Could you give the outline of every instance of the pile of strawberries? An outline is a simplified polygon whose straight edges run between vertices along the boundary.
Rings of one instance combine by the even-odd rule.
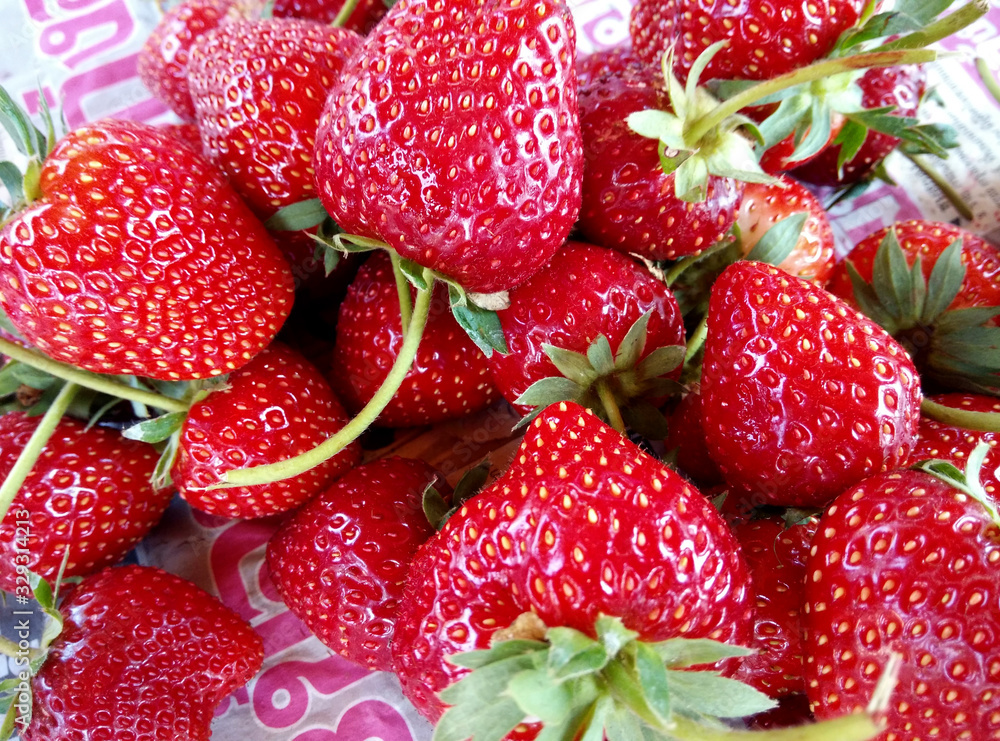
[[[986,6],[845,0],[735,4],[640,0],[632,13],[632,45],[578,59],[571,13],[559,0],[283,2],[258,7],[229,0],[183,0],[167,12],[138,59],[141,78],[184,122],[166,127],[105,119],[63,134],[47,109],[39,128],[0,90],[0,113],[27,166],[0,163],[9,201],[0,217],[0,404],[0,587],[44,621],[0,642],[22,672],[0,686],[1,737],[15,730],[25,739],[208,739],[214,707],[260,671],[262,641],[240,617],[199,588],[153,567],[114,565],[155,526],[175,492],[199,511],[230,518],[282,518],[266,555],[280,597],[329,649],[371,669],[391,671],[440,739],[684,740],[757,736],[811,739],[903,741],[1000,739],[1000,514],[997,501],[1000,374],[1000,252],[970,232],[945,223],[901,222],[868,237],[839,262],[816,185],[853,189],[882,174],[888,153],[946,155],[953,133],[916,118],[935,41],[973,22]],[[453,419],[505,403],[522,415],[523,441],[503,472],[477,467],[455,482],[421,460],[361,458],[387,431]]]

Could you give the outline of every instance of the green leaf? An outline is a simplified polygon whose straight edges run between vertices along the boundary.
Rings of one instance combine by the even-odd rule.
[[[444,499],[440,492],[433,484],[429,484],[425,489],[422,495],[422,510],[427,521],[435,530],[439,530],[445,521],[451,509],[449,505]]]
[[[512,698],[503,697],[487,702],[471,702],[449,708],[437,723],[431,741],[500,741],[525,718],[525,714]],[[495,697],[487,694],[483,699]]]
[[[605,724],[605,732],[607,741],[636,741],[642,737],[642,725],[639,719],[629,707],[616,706],[607,713]]]
[[[34,598],[43,609],[53,609],[55,606],[52,587],[44,578],[33,572],[29,572],[29,584]]]
[[[542,350],[564,377],[578,384],[582,387],[588,387],[596,380],[599,375],[585,354],[547,344],[542,344]]]
[[[489,649],[475,650],[448,656],[446,660],[453,665],[469,669],[476,669],[496,663],[505,661],[511,658],[545,650],[548,644],[542,641],[519,639],[513,639],[499,642]]]
[[[574,401],[578,399],[581,393],[581,387],[569,378],[553,376],[536,381],[516,399],[514,403],[521,406],[546,407],[559,401]]]
[[[755,653],[752,649],[728,644],[708,639],[696,639],[672,638],[652,645],[665,664],[672,669],[679,669],[694,666],[714,664],[726,659],[749,656]]]
[[[429,278],[424,267],[410,259],[400,258],[397,265],[410,284],[420,291],[426,291],[431,290],[434,278]],[[457,305],[466,306],[468,303],[463,290],[456,285],[449,284],[449,296],[452,307]]]
[[[636,368],[637,376],[640,380],[645,380],[662,377],[671,374],[680,367],[684,360],[687,349],[684,345],[671,345],[657,348],[644,358]]]
[[[948,335],[957,333],[967,329],[981,326],[1000,314],[1000,307],[974,307],[947,311],[940,315],[935,323],[936,333]]]
[[[927,293],[923,310],[920,315],[920,320],[927,324],[931,323],[947,310],[960,291],[966,275],[966,268],[962,261],[962,238],[957,238],[940,255],[935,263],[927,283]]]
[[[264,222],[266,229],[274,231],[299,231],[313,228],[319,225],[329,216],[318,197],[289,205],[282,208]]]
[[[658,147],[658,156],[661,168],[664,174],[669,175],[673,173],[695,153],[691,151],[682,149],[681,150],[670,148],[661,142]]]
[[[550,646],[548,653],[548,665],[550,673],[557,679],[564,680],[596,672],[604,667],[609,659],[605,646],[576,630],[563,627],[550,628],[547,635]]]
[[[587,357],[591,366],[599,376],[606,376],[612,374],[615,369],[615,363],[609,342],[606,336],[602,334],[595,339],[588,348],[587,353]]]
[[[746,259],[766,263],[777,266],[789,257],[800,239],[804,225],[808,217],[808,212],[797,212],[777,222],[763,234]]]
[[[844,165],[855,157],[861,149],[868,135],[868,128],[863,124],[847,119],[832,145],[840,147],[837,160],[837,167],[838,173],[842,172]]]
[[[752,715],[772,709],[777,706],[776,702],[761,692],[737,680],[722,677],[713,672],[703,671],[669,670],[666,675],[672,699],[678,709],[684,708],[688,712],[720,718],[737,718]]]
[[[687,149],[683,133],[683,122],[677,115],[660,110],[645,110],[632,113],[626,118],[626,122],[630,129],[641,136],[657,140],[661,142],[668,147],[679,151]]]
[[[914,292],[913,277],[905,255],[898,241],[894,227],[890,228],[879,245],[873,261],[872,286],[881,304],[889,314],[906,325],[912,324],[912,319],[918,315],[914,303]],[[921,274],[917,279],[923,281]]]
[[[873,287],[862,278],[849,258],[844,262],[847,272],[852,284],[854,299],[863,313],[884,328],[892,335],[899,329],[897,320],[884,309]]]
[[[678,199],[688,202],[703,202],[707,196],[707,186],[709,174],[708,164],[703,157],[693,156],[684,161],[675,171],[675,195]]]
[[[506,689],[506,694],[516,702],[526,716],[535,716],[545,724],[558,724],[564,722],[570,715],[573,705],[573,696],[569,684],[554,682],[552,677],[543,669],[533,669],[521,672],[512,677]]]
[[[343,252],[368,252],[377,249],[388,249],[388,244],[379,240],[363,236],[338,232],[330,236],[329,243],[335,248]]]
[[[812,110],[807,96],[797,95],[782,101],[776,110],[762,122],[758,125],[763,138],[765,149],[769,149],[795,132],[801,123],[809,123],[805,120]]]
[[[470,302],[463,306],[459,304],[452,304],[452,314],[457,322],[466,332],[469,337],[489,359],[495,351],[505,355],[509,352],[498,314],[494,311],[481,308]]]
[[[45,137],[32,123],[24,109],[16,103],[7,90],[0,86],[0,123],[5,129],[20,153],[28,158],[46,154],[38,146],[39,141],[44,142]]]
[[[151,444],[159,443],[166,440],[181,428],[187,416],[185,412],[170,412],[154,418],[142,421],[122,430],[122,434],[125,438]]]
[[[730,133],[723,136],[711,152],[706,162],[707,172],[717,176],[730,177],[746,182],[755,183],[774,183],[778,179],[765,173],[760,167],[757,154],[749,140],[739,133]]]
[[[661,721],[661,725],[668,725],[671,714],[671,695],[666,668],[662,659],[653,647],[649,644],[637,641],[633,643],[635,654],[635,669],[640,683],[644,690],[646,701],[650,709]]]
[[[25,363],[18,363],[12,372],[20,383],[35,389],[47,389],[52,387],[57,384],[61,384],[61,381],[48,373],[33,367]]]
[[[24,200],[23,179],[23,175],[14,163],[8,161],[4,161],[0,163],[0,182],[7,190],[11,200],[8,205],[13,206]]]
[[[621,342],[615,355],[614,362],[615,370],[620,371],[633,368],[637,365],[645,347],[648,324],[653,310],[649,310],[634,322]]]

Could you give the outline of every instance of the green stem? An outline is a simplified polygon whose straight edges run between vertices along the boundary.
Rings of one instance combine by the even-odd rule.
[[[980,412],[962,409],[958,409],[940,404],[925,397],[921,403],[921,413],[926,417],[945,424],[976,432],[1000,432],[1000,414],[989,412]]]
[[[975,61],[975,65],[984,85],[998,103],[1000,103],[1000,85],[990,69],[985,59],[977,57]]]
[[[687,343],[687,349],[685,357],[685,370],[691,364],[704,344],[707,334],[707,314],[701,320],[690,336]]]
[[[673,727],[664,730],[679,741],[869,741],[884,731],[867,713],[856,713],[824,721],[793,727],[760,731],[710,728],[680,715],[673,715]]]
[[[926,49],[904,49],[888,51],[879,51],[832,59],[824,60],[765,81],[751,87],[722,102],[703,116],[691,122],[685,135],[687,141],[698,142],[729,117],[767,97],[792,87],[822,79],[851,70],[895,66],[903,64],[916,64],[934,61],[938,55],[937,51]]]
[[[596,382],[595,387],[610,424],[613,428],[624,435],[626,432],[626,427],[618,403],[605,378],[601,378]]]
[[[918,155],[902,152],[915,166],[931,180],[962,217],[970,221],[974,220],[974,215],[967,203],[963,200],[961,196],[943,176],[931,167]]]
[[[392,266],[397,291],[400,310],[403,335],[407,334],[412,316],[412,305],[410,289],[410,285],[405,275],[402,271],[400,265],[401,257],[393,250],[389,250],[389,254]]]
[[[223,483],[210,488],[225,488],[266,484],[297,476],[324,462],[341,451],[362,434],[374,421],[391,400],[409,371],[415,358],[428,316],[434,283],[429,270],[424,270],[424,277],[430,285],[427,290],[418,290],[412,318],[398,355],[389,373],[376,393],[361,411],[337,433],[316,447],[302,454],[276,463],[232,470],[223,474]]]
[[[13,501],[61,419],[79,389],[75,383],[67,382],[59,392],[43,416],[0,487],[0,522],[5,516]]]
[[[919,30],[883,45],[879,49],[883,51],[890,51],[922,48],[948,37],[979,19],[989,11],[989,0],[972,0],[974,1]]]
[[[344,3],[337,15],[331,23],[331,26],[339,28],[344,26],[351,15],[357,7],[359,0],[344,0]]]
[[[189,405],[181,401],[150,391],[131,387],[54,360],[37,352],[27,349],[16,343],[0,338],[0,353],[58,378],[98,392],[146,405],[168,412],[188,412]]]

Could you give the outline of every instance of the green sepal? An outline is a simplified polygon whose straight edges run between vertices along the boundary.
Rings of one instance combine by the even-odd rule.
[[[21,172],[14,163],[8,161],[4,161],[0,163],[0,182],[7,191],[10,197],[10,202],[5,202],[6,208],[11,209],[24,200],[23,176]]]
[[[633,630],[626,628],[619,618],[604,615],[600,615],[595,622],[595,627],[598,639],[604,646],[609,656],[614,657],[626,646],[637,639],[639,634]]]
[[[581,386],[588,386],[598,378],[599,374],[592,365],[588,355],[546,344],[542,344],[542,350],[561,374],[566,378]]]
[[[525,714],[513,698],[502,697],[489,702],[469,703],[448,708],[435,727],[431,741],[501,741],[525,718]],[[482,697],[492,697],[486,694]]]
[[[299,231],[313,228],[323,223],[329,216],[318,197],[284,206],[264,222],[265,227],[272,231]]]
[[[921,155],[928,154],[943,158],[948,158],[948,150],[960,147],[960,139],[957,129],[947,124],[941,123],[927,123],[914,125],[906,130],[898,147],[900,151],[908,155]]]
[[[506,355],[509,351],[498,314],[494,311],[477,305],[469,300],[464,290],[454,282],[445,279],[448,285],[451,309],[455,320],[488,359],[494,352]],[[409,279],[409,274],[404,266],[411,261],[401,260],[401,266]],[[430,272],[421,268],[422,273]]]
[[[673,173],[695,153],[689,150],[678,150],[670,148],[661,141],[658,145],[658,156],[661,168],[664,174],[669,175]]]
[[[621,371],[636,367],[645,348],[649,321],[653,310],[649,310],[633,323],[619,345],[614,358],[614,370]]]
[[[670,670],[666,672],[671,698],[679,710],[683,709],[686,713],[719,718],[739,718],[771,710],[777,706],[777,702],[761,692],[737,680],[723,677],[715,673],[706,671],[695,672],[679,670]]]
[[[515,404],[522,406],[536,406],[545,407],[560,401],[572,401],[577,399],[581,390],[577,383],[565,377],[554,376],[541,379],[530,386],[515,400]]]
[[[809,213],[804,212],[798,212],[777,222],[762,235],[757,243],[747,256],[747,260],[762,262],[777,266],[786,260],[792,253],[800,238]]]
[[[919,30],[953,4],[954,0],[899,0],[891,11],[874,15],[860,27],[849,29],[837,43],[837,50],[848,50],[861,44],[885,37],[904,34]]]
[[[43,157],[48,153],[43,149],[46,139],[45,135],[34,126],[24,109],[20,107],[6,89],[0,85],[0,123],[7,132],[19,152],[29,159]]]
[[[154,418],[141,421],[122,430],[123,437],[132,440],[153,444],[164,442],[181,428],[187,416],[184,412],[170,412]]]
[[[831,146],[839,146],[837,161],[837,173],[842,173],[844,165],[855,157],[861,150],[868,135],[868,128],[859,122],[847,119]]]
[[[615,706],[608,713],[605,720],[605,734],[608,741],[635,741],[642,738],[642,724],[638,717],[626,707]]]
[[[912,272],[896,236],[895,229],[889,228],[874,256],[871,284],[882,305],[889,314],[902,324],[909,318],[919,316],[920,312],[915,304],[915,283],[923,281],[922,272],[916,274]]]
[[[0,723],[0,741],[6,741],[13,736],[18,716],[17,706],[12,696],[10,703],[4,712],[2,725]]]
[[[722,137],[705,159],[705,181],[706,183],[708,174],[736,179],[744,182],[769,184],[777,182],[777,178],[766,173],[759,167],[758,156],[749,140],[740,134],[732,133]],[[756,130],[756,126],[751,127],[748,122],[744,128],[748,130]],[[677,186],[679,198],[681,186]]]
[[[706,160],[700,156],[693,156],[688,158],[675,170],[674,175],[675,196],[682,201],[695,203],[704,201],[707,196],[709,169]]]
[[[505,693],[514,700],[525,715],[535,717],[545,724],[561,724],[569,717],[574,699],[571,686],[563,682],[554,682],[544,668],[523,671],[513,676],[507,685]]]
[[[671,345],[657,348],[644,358],[636,367],[636,376],[642,380],[650,380],[670,374],[679,368],[683,362],[686,352],[686,347],[682,345]]]
[[[883,308],[873,287],[862,278],[848,257],[845,263],[846,270],[852,285],[854,299],[863,313],[884,328],[889,334],[894,334],[898,329],[896,319]]]
[[[427,521],[435,530],[439,530],[447,520],[449,516],[453,511],[452,507],[445,500],[438,489],[431,483],[424,489],[421,500],[422,510]]]
[[[727,659],[745,657],[756,653],[751,649],[707,639],[671,638],[651,645],[669,669],[681,669],[697,666],[714,664]]]
[[[474,650],[450,656],[445,659],[453,665],[469,669],[477,669],[508,660],[515,657],[545,650],[547,646],[546,642],[524,639],[514,639],[498,642],[489,649]]]
[[[171,471],[172,467],[180,448],[180,429],[170,436],[166,440],[151,477],[151,484],[155,490],[159,490],[166,489],[172,485],[172,480]]]
[[[490,465],[488,460],[484,460],[468,469],[461,477],[454,488],[453,497],[453,502],[457,507],[462,505],[482,490],[489,478]]]
[[[20,332],[13,324],[4,310],[0,306],[0,327],[13,336],[23,341],[24,339]]]
[[[52,375],[27,364],[16,361],[10,361],[3,369],[4,373],[10,375],[11,379],[8,383],[16,382],[18,384],[41,390],[48,389],[59,383],[59,379]]]
[[[961,238],[955,240],[941,254],[936,261],[926,285],[926,296],[923,309],[919,316],[920,321],[928,324],[938,319],[947,309],[959,294],[966,275],[966,268],[961,259],[963,244]]]
[[[643,137],[658,140],[668,148],[679,151],[683,151],[687,149],[686,143],[683,136],[683,122],[678,115],[664,111],[651,109],[630,113],[626,119],[626,123],[632,131]]]
[[[650,644],[636,641],[630,645],[636,675],[643,690],[646,703],[651,710],[663,725],[669,725],[672,707],[672,693],[667,670],[662,660],[656,651]]]
[[[981,479],[981,471],[986,458],[993,448],[990,444],[981,439],[969,454],[964,471],[959,469],[949,461],[934,459],[921,461],[910,468],[925,472],[968,495],[982,506],[995,524],[1000,526],[1000,510],[996,501],[984,488]]]
[[[596,672],[603,668],[611,658],[604,645],[573,629],[561,627],[549,629],[546,636],[550,646],[548,653],[548,668],[553,677],[558,680],[566,680]]]
[[[616,369],[615,359],[612,353],[609,342],[606,336],[602,334],[595,339],[588,348],[587,357],[590,364],[598,376],[607,376],[612,374]]]

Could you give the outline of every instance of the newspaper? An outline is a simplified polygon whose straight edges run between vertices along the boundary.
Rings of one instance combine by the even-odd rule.
[[[163,567],[210,590],[249,621],[263,638],[266,656],[261,674],[221,704],[212,727],[217,741],[401,741],[430,739],[431,728],[402,696],[392,674],[368,672],[330,653],[282,604],[262,565],[264,549],[277,521],[234,522],[194,513],[178,498],[154,533],[135,551],[140,562]],[[171,113],[142,87],[135,70],[136,55],[161,14],[152,0],[0,0],[0,82],[32,112],[39,111],[40,95],[61,108],[70,127],[108,115],[157,123],[174,120]],[[925,109],[929,119],[950,122],[961,134],[962,148],[934,166],[957,188],[976,216],[972,223],[962,220],[927,177],[902,157],[891,158],[888,172],[907,189],[880,186],[834,208],[831,214],[841,254],[866,234],[896,220],[923,217],[960,223],[1000,244],[1000,145],[1000,106],[984,91],[972,60],[981,56],[995,73],[1000,72],[1000,8],[992,8],[990,14],[944,45],[957,55],[932,66],[931,83],[937,93]],[[433,452],[437,463],[454,470],[507,440],[509,421],[495,410],[436,432],[433,446],[416,436],[405,442],[413,455]],[[578,30],[580,55],[628,41],[628,0],[570,0]],[[0,159],[10,159],[9,145],[0,137]],[[0,664],[0,675],[16,675],[16,666]]]

